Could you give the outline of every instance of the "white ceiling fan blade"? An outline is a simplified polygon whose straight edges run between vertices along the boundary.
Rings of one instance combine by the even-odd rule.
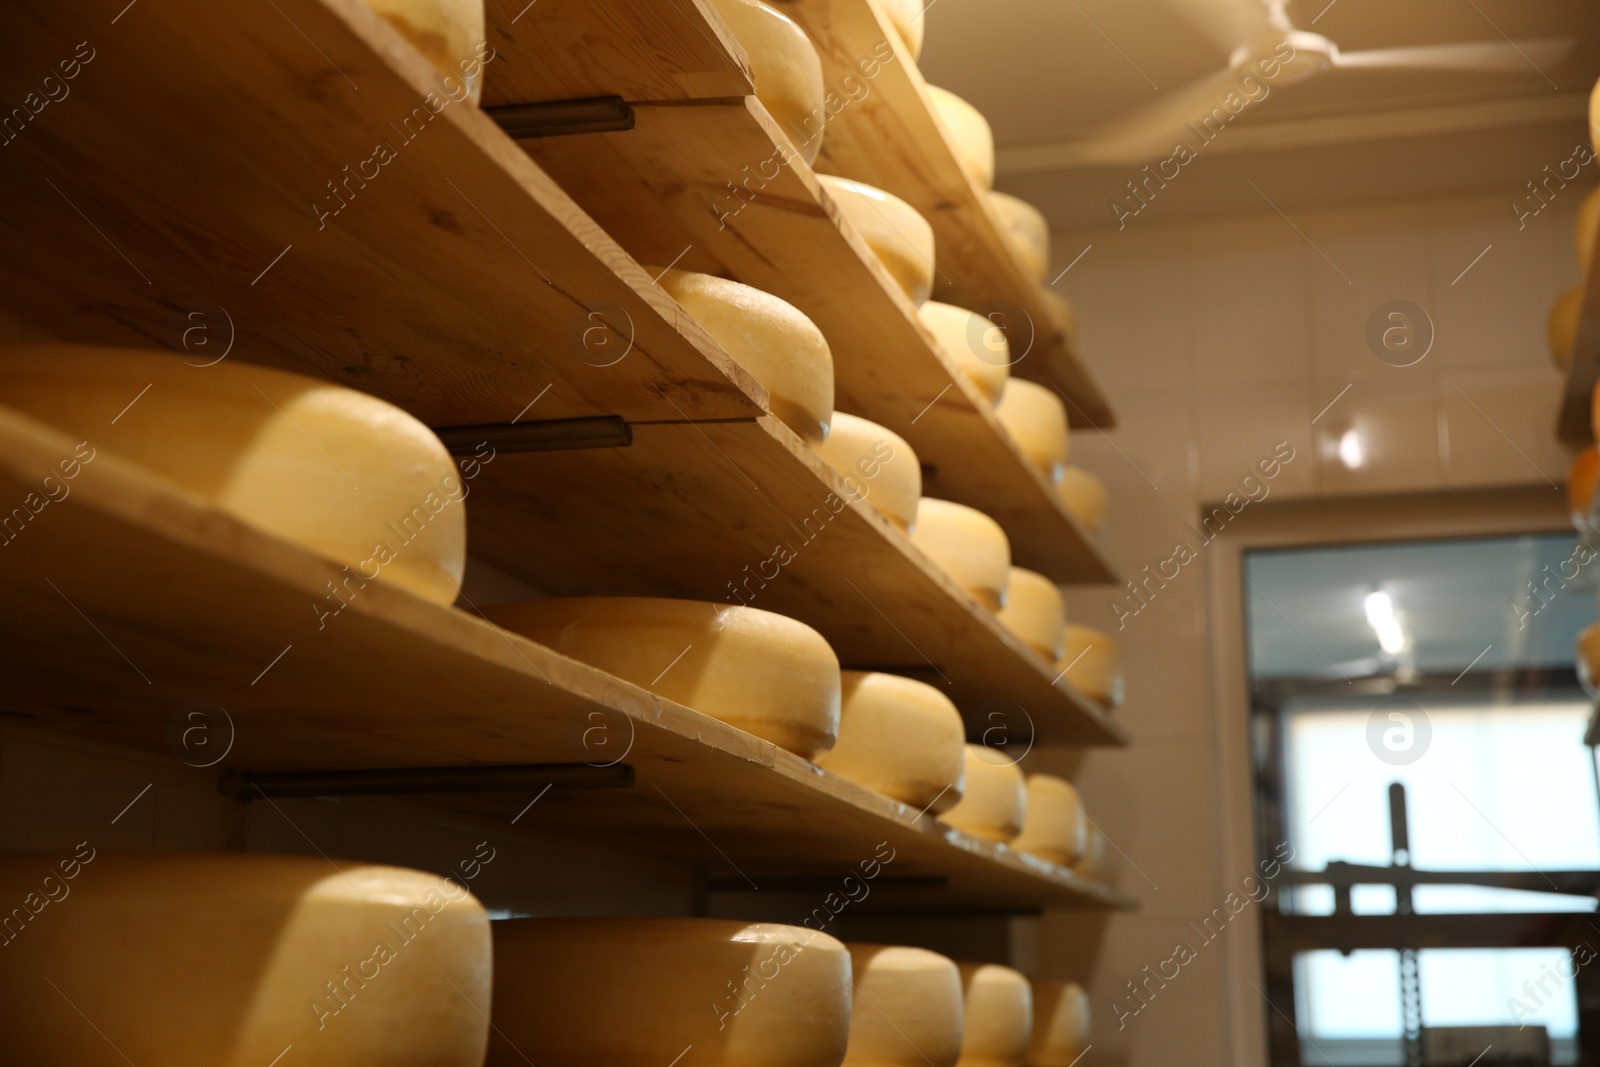
[[[1225,69],[1165,95],[1149,104],[1117,117],[1101,130],[1090,133],[1071,147],[1072,163],[1144,163],[1166,158],[1180,141],[1195,145],[1198,136],[1190,124],[1198,125],[1217,108],[1232,120],[1223,103],[1230,92],[1237,91],[1241,100],[1245,98],[1240,88],[1241,73],[1235,70]]]
[[[1516,73],[1532,71],[1544,72],[1560,64],[1576,43],[1573,38],[1560,38],[1423,46],[1335,53],[1334,66],[1341,69],[1394,69]]]

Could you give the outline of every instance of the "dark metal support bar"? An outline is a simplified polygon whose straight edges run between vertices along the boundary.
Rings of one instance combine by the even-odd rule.
[[[482,109],[513,139],[520,140],[573,134],[626,131],[634,128],[635,120],[631,107],[619,96],[499,106]]]
[[[599,767],[580,764],[495,765],[364,770],[255,773],[227,770],[218,782],[219,793],[240,800],[285,797],[367,796],[454,793],[517,792],[552,787],[564,789],[631,789],[635,780],[633,768],[625,764]]]
[[[506,453],[629,447],[632,443],[632,426],[618,415],[596,417],[497,424],[468,425],[435,428],[435,432],[453,456],[466,457],[479,455],[479,448],[487,444],[498,452]]]

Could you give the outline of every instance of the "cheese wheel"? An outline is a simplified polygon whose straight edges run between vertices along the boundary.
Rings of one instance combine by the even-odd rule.
[[[1044,215],[1030,203],[1005,193],[990,191],[985,194],[990,206],[1001,222],[1001,235],[1032,280],[1043,283],[1048,273],[1050,253],[1050,236],[1048,223]]]
[[[826,640],[812,628],[785,616],[749,607],[687,600],[623,597],[550,599],[492,606],[483,612],[490,621],[685,706],[728,723],[808,759],[832,746],[839,730],[840,663]]]
[[[911,535],[913,543],[922,551],[961,588],[991,611],[998,611],[1005,605],[1010,569],[1010,546],[1003,529],[992,519],[973,508],[947,501],[924,497],[919,501],[916,525]]]
[[[961,1052],[963,1025],[962,985],[956,965],[946,957],[920,948],[848,943],[856,989],[843,1067],[955,1067]]]
[[[1064,648],[1058,666],[1071,686],[1089,699],[1107,708],[1121,702],[1122,680],[1118,672],[1118,655],[1115,641],[1103,632],[1087,627],[1071,624],[1066,627]]]
[[[1079,467],[1067,466],[1062,469],[1055,490],[1060,503],[1075,520],[1093,535],[1102,533],[1109,502],[1108,493],[1103,483],[1095,476]]]
[[[1051,288],[1045,287],[1041,291],[1045,304],[1049,307],[1056,326],[1066,338],[1070,347],[1076,348],[1078,344],[1078,327],[1075,311],[1071,303]]]
[[[1032,990],[1027,978],[1011,968],[993,964],[958,963],[964,994],[964,1028],[959,1067],[1021,1067],[1031,1039],[1033,1021]]]
[[[1580,202],[1575,229],[1576,247],[1580,270],[1587,274],[1592,265],[1593,254],[1600,231],[1600,187],[1595,187]]]
[[[696,272],[667,270],[658,282],[718,344],[768,390],[771,412],[809,443],[820,443],[827,434],[834,404],[834,373],[831,353],[825,337],[806,315],[782,299],[742,283]]]
[[[1099,880],[1104,873],[1106,841],[1105,835],[1096,827],[1090,824],[1084,854],[1071,865],[1073,872],[1085,878]]]
[[[1580,684],[1593,697],[1600,696],[1600,664],[1600,622],[1589,626],[1580,632],[1576,642],[1576,665]]]
[[[919,317],[933,334],[940,350],[992,405],[998,402],[1010,373],[1011,357],[1005,331],[991,321],[967,309],[935,301],[928,301],[919,310]]]
[[[990,125],[980,112],[968,102],[945,89],[930,85],[926,87],[933,112],[944,129],[954,154],[971,179],[983,190],[992,188],[995,169],[995,152],[993,135]]]
[[[902,530],[908,532],[914,527],[922,484],[921,464],[911,446],[899,435],[871,421],[836,411],[826,439],[814,447],[820,457],[842,477],[858,499],[863,497]]]
[[[997,617],[1002,624],[1049,663],[1059,660],[1065,638],[1066,618],[1065,604],[1060,590],[1053,582],[1036,572],[1013,566],[1009,572],[1006,604]]]
[[[1589,105],[1589,134],[1591,145],[1596,151],[1600,153],[1600,81],[1597,81],[1591,93]]]
[[[367,0],[368,4],[404,35],[446,77],[445,86],[455,98],[458,86],[464,88],[473,104],[480,102],[482,69],[487,55],[484,0]]]
[[[1081,1057],[1088,1042],[1090,1030],[1090,1010],[1088,996],[1077,983],[1034,978],[1032,985],[1034,1012],[1034,1029],[1026,1061],[1027,1067],[1072,1067]]]
[[[965,725],[959,711],[945,695],[926,683],[886,673],[847,671],[842,673],[842,703],[838,738],[832,750],[816,759],[818,764],[833,773],[923,811],[942,812],[957,804],[964,792]]]
[[[1575,516],[1587,516],[1590,510],[1597,482],[1600,477],[1600,455],[1595,446],[1589,446],[1575,457],[1570,468],[1566,488],[1569,510]]]
[[[851,1033],[852,955],[833,937],[804,928],[776,924],[688,918],[508,919],[494,923],[493,1031],[487,1067],[668,1067],[692,1045],[688,1062],[703,1067],[810,1067],[839,1064]]]
[[[1067,459],[1069,448],[1069,429],[1065,406],[1053,388],[1023,379],[1011,378],[1006,385],[1000,401],[996,407],[996,415],[1027,458],[1052,483],[1057,479]]]
[[[988,841],[1007,842],[1015,838],[1024,826],[1027,800],[1025,779],[1021,771],[1010,758],[995,750],[979,745],[968,744],[965,750],[965,789],[961,802],[940,816],[943,822],[972,836]]]
[[[317,858],[232,854],[111,854],[83,844],[74,852],[0,854],[0,897],[10,909],[0,936],[0,1021],[8,1062],[31,1067],[125,1067],[129,1063],[170,1067],[266,1067],[292,1045],[295,1064],[307,1067],[478,1067],[487,1045],[491,970],[490,928],[483,907],[460,884],[418,871]]]
[[[1583,291],[1581,286],[1564,291],[1551,306],[1547,321],[1547,341],[1552,359],[1559,368],[1566,370],[1571,364],[1583,306]]]
[[[174,355],[137,350],[51,344],[8,347],[0,358],[0,402],[89,443],[85,451],[103,449],[164,476],[237,520],[347,566],[337,595],[330,588],[325,611],[337,611],[374,577],[444,605],[454,601],[459,591],[466,555],[466,488],[449,453],[427,426],[395,406],[365,393],[233,359],[201,367]]]
[[[924,6],[921,0],[880,0],[880,6],[901,41],[914,59],[920,58],[924,40],[925,25],[923,19]]]
[[[920,307],[928,298],[933,286],[935,253],[933,229],[926,219],[902,199],[869,185],[829,175],[817,175],[818,180],[840,212],[857,231],[912,302]]]
[[[789,17],[759,0],[710,0],[749,58],[757,98],[798,150],[801,157],[809,166],[821,151],[827,114],[822,66],[819,55],[805,31]]]
[[[1010,843],[1014,849],[1060,866],[1069,867],[1082,857],[1087,847],[1088,822],[1083,812],[1081,800],[1075,787],[1065,779],[1045,774],[1029,774],[1027,778],[1026,816],[1021,833]]]

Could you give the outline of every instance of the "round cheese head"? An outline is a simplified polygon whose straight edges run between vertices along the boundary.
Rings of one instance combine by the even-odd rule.
[[[869,185],[829,175],[819,175],[817,179],[840,212],[858,232],[912,302],[919,306],[927,300],[933,285],[935,252],[933,231],[926,219],[902,199]]]
[[[597,1067],[668,1067],[692,1045],[687,1061],[706,1067],[805,1067],[840,1063],[851,1031],[852,977],[851,954],[831,936],[796,926],[693,918],[609,918],[507,919],[494,923],[493,1033],[487,1067]]]
[[[1551,306],[1547,321],[1547,341],[1552,359],[1559,368],[1565,370],[1571,366],[1577,333],[1582,313],[1583,291],[1581,287],[1575,287],[1562,293]]]
[[[1067,512],[1090,533],[1098,535],[1102,532],[1109,503],[1108,492],[1100,479],[1079,467],[1066,466],[1062,470],[1055,488],[1059,500]]]
[[[761,0],[710,0],[747,54],[758,100],[792,142],[807,165],[815,161],[821,148],[827,114],[821,61],[809,37],[797,23]]]
[[[742,283],[695,272],[668,270],[657,281],[718,344],[769,391],[771,412],[809,443],[820,443],[828,432],[834,401],[834,369],[828,342],[809,318],[784,300]]]
[[[963,993],[957,965],[944,956],[918,948],[849,943],[856,989],[843,1067],[954,1067],[960,1057],[963,1028]]]
[[[1024,825],[1027,800],[1025,779],[1019,768],[1002,752],[979,745],[968,744],[965,751],[965,789],[962,801],[941,816],[943,822],[974,837],[994,842],[1008,842],[1017,837]]]
[[[1048,273],[1050,252],[1050,238],[1048,222],[1043,214],[1031,204],[1011,195],[990,190],[986,195],[990,206],[1001,222],[1001,234],[1026,272],[1035,282],[1043,283]]]
[[[1021,834],[1010,843],[1014,849],[1060,866],[1069,867],[1083,855],[1087,847],[1088,822],[1083,812],[1081,800],[1075,787],[1065,779],[1045,774],[1027,775],[1026,817]]]
[[[1566,488],[1569,509],[1574,515],[1583,516],[1589,512],[1600,473],[1600,455],[1595,446],[1589,446],[1575,457],[1570,468]]]
[[[1069,450],[1068,423],[1065,407],[1057,393],[1051,388],[1024,379],[1012,378],[1007,382],[996,412],[998,419],[1016,442],[1026,458],[1038,468],[1048,481],[1054,482],[1065,465]]]
[[[460,86],[475,105],[481,98],[482,55],[487,57],[484,0],[366,0],[369,5],[395,27],[431,61],[445,79],[445,87],[454,98]]]
[[[1576,246],[1580,271],[1587,273],[1592,265],[1593,253],[1596,246],[1597,235],[1600,235],[1600,186],[1589,191],[1580,204],[1575,228]]]
[[[815,446],[819,456],[842,477],[858,499],[863,497],[903,531],[910,532],[915,523],[922,482],[921,465],[914,451],[902,437],[872,421],[835,411],[826,440]]]
[[[749,607],[687,600],[623,597],[550,599],[492,606],[483,612],[489,620],[563,654],[627,680],[658,695],[738,727],[808,759],[832,746],[839,730],[840,672],[838,660],[827,641],[811,627],[782,615]]]
[[[1090,1016],[1088,996],[1077,983],[1051,980],[1033,979],[1032,984],[1034,1003],[1034,1029],[1026,1061],[1027,1067],[1072,1067],[1082,1055],[1089,1039]]]
[[[1063,597],[1055,584],[1039,573],[1012,566],[1009,572],[1006,604],[997,617],[1002,624],[1049,663],[1054,663],[1059,658],[1065,637],[1066,615]]]
[[[1103,707],[1110,708],[1121,701],[1122,681],[1119,672],[1116,642],[1102,631],[1068,623],[1063,651],[1057,667],[1063,671],[1065,680],[1077,691]]]
[[[1084,853],[1076,862],[1071,865],[1074,873],[1086,878],[1097,880],[1101,878],[1104,871],[1106,839],[1103,833],[1096,827],[1090,825]]]
[[[924,35],[923,5],[921,0],[880,0],[880,7],[913,60],[919,58],[923,47]]]
[[[36,1067],[125,1067],[129,1063],[170,1067],[266,1067],[292,1045],[294,1062],[309,1067],[476,1067],[483,1062],[489,1027],[491,948],[487,913],[462,885],[431,874],[346,861],[242,854],[112,854],[86,844],[56,853],[0,854],[0,891],[10,910],[0,931],[0,1021],[8,1062]]]
[[[1010,569],[1009,541],[1001,527],[992,519],[973,508],[947,501],[924,497],[919,502],[916,525],[911,535],[913,543],[922,551],[961,588],[991,611],[998,611],[1005,605]]]
[[[847,671],[842,672],[842,704],[838,738],[832,750],[816,759],[818,764],[833,773],[922,811],[943,812],[957,803],[963,795],[965,728],[960,712],[946,696],[930,684],[886,673]]]
[[[933,334],[940,350],[975,387],[993,404],[998,403],[1010,373],[1011,355],[1004,330],[991,321],[967,309],[930,300],[919,309],[919,317]]]
[[[933,112],[943,127],[956,157],[970,178],[983,190],[992,188],[995,169],[995,153],[993,135],[988,122],[979,111],[966,101],[947,90],[930,85],[926,87]]]
[[[964,1029],[959,1067],[1020,1067],[1026,1054],[1032,1033],[1032,990],[1027,978],[1011,968],[993,964],[958,964],[964,992]]]
[[[357,596],[368,580],[379,579],[444,605],[455,601],[466,557],[465,485],[445,447],[428,427],[396,406],[355,390],[231,359],[204,367],[162,352],[66,345],[9,346],[0,364],[0,402],[100,449],[150,469],[244,523],[349,567],[340,584]]]

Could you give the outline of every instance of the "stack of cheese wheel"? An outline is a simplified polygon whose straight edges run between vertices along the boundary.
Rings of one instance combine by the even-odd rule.
[[[992,131],[987,121],[979,111],[966,101],[947,90],[930,85],[926,87],[932,111],[945,131],[950,145],[956,158],[971,179],[984,191],[993,186],[995,163],[995,151]]]
[[[834,412],[827,438],[815,447],[818,455],[843,478],[856,499],[865,499],[903,531],[910,533],[915,526],[922,485],[921,465],[916,453],[903,438],[879,424],[846,413]]]
[[[1090,824],[1085,852],[1076,862],[1071,865],[1073,872],[1085,878],[1099,880],[1105,872],[1106,837],[1099,828]]]
[[[693,1047],[691,1063],[705,1067],[836,1067],[845,1053],[847,1040],[852,1040],[852,955],[833,937],[796,926],[687,918],[508,919],[494,923],[493,1031],[487,1067],[667,1067]]]
[[[958,964],[964,995],[964,1030],[958,1067],[1022,1067],[1031,1040],[1033,1024],[1032,990],[1027,978],[1011,968],[993,964]]]
[[[833,361],[826,339],[808,317],[782,299],[741,283],[695,272],[668,270],[657,281],[735,361],[769,391],[771,412],[808,442],[821,443],[828,432],[834,401]]]
[[[1089,1001],[1086,992],[1076,983],[1042,979],[1032,979],[1034,1027],[1026,1062],[1027,1067],[1073,1067],[1082,1056],[1088,1043],[1090,1023]]]
[[[760,0],[710,0],[741,46],[750,60],[756,96],[780,128],[796,146],[807,165],[815,161],[820,151],[827,114],[822,66],[818,53],[804,30],[790,18]]]
[[[1583,290],[1581,286],[1564,291],[1551,306],[1547,321],[1547,341],[1552,359],[1559,368],[1566,370],[1571,366],[1583,304]]]
[[[974,837],[994,842],[1008,842],[1019,836],[1025,823],[1027,800],[1026,782],[1021,771],[1007,755],[984,746],[970,744],[965,747],[965,791],[961,802],[940,816],[943,822]]]
[[[1022,831],[1010,844],[1015,849],[1059,866],[1070,867],[1082,857],[1087,848],[1088,822],[1083,812],[1080,798],[1074,786],[1063,778],[1045,774],[1027,775],[1026,796],[1026,814]]]
[[[1048,272],[1050,247],[1048,223],[1043,214],[1031,204],[1011,195],[990,190],[986,195],[990,206],[1001,222],[1000,233],[1032,281],[1042,284]]]
[[[1566,489],[1569,510],[1581,531],[1586,526],[1584,519],[1590,512],[1598,479],[1600,479],[1600,454],[1595,446],[1589,446],[1575,457],[1570,468]]]
[[[1122,681],[1118,671],[1117,646],[1112,638],[1098,630],[1069,623],[1066,629],[1066,638],[1062,656],[1058,664],[1066,680],[1076,690],[1103,707],[1109,708],[1121,702]]]
[[[1014,377],[1007,382],[996,412],[998,419],[1015,441],[1025,456],[1050,483],[1055,484],[1065,466],[1069,448],[1069,427],[1065,407],[1059,396],[1052,388]]]
[[[961,588],[991,611],[998,611],[1005,605],[1011,565],[1009,540],[999,525],[985,514],[967,506],[947,501],[924,497],[919,501],[916,526],[911,540],[920,549]]]
[[[880,0],[883,10],[896,34],[914,61],[919,58],[922,50],[925,32],[923,0]]]
[[[306,548],[349,568],[346,585],[360,588],[375,577],[443,605],[458,596],[466,555],[465,487],[447,450],[427,426],[393,405],[363,393],[297,375],[233,361],[197,368],[176,356],[135,350],[50,344],[8,347],[0,363],[0,395],[4,404],[85,442],[90,454],[115,455],[166,478],[243,523]]]
[[[36,1067],[121,1067],[133,1064],[268,1066],[292,1046],[296,1063],[312,1067],[479,1067],[487,1046],[491,970],[490,926],[484,908],[460,885],[434,875],[388,867],[312,858],[232,854],[106,854],[85,843],[69,854],[0,854],[0,899],[19,905],[7,918],[0,975],[0,1024],[8,1062]]]
[[[1576,248],[1580,270],[1587,275],[1592,265],[1594,252],[1600,233],[1600,186],[1589,191],[1580,204],[1575,228]]]
[[[840,212],[858,232],[895,281],[915,305],[922,305],[931,294],[934,276],[935,247],[932,227],[924,217],[902,199],[870,185],[829,175],[817,175],[818,180]]]
[[[848,947],[852,964],[855,995],[850,1019],[848,1045],[842,1067],[955,1067],[962,1051],[963,1017],[962,983],[956,965],[946,957],[918,948],[851,943]]]
[[[830,748],[838,735],[841,668],[827,641],[811,627],[781,615],[749,607],[686,600],[622,597],[552,599],[497,605],[483,612],[492,622],[694,710],[736,726],[807,759]]]
[[[844,671],[842,675],[842,700],[838,738],[830,752],[817,757],[816,762],[831,772],[918,809],[937,813],[947,810],[961,800],[964,791],[965,725],[955,705],[933,686],[911,679],[879,672]]]
[[[1101,479],[1079,467],[1065,466],[1055,487],[1058,499],[1067,512],[1092,535],[1102,536],[1109,503],[1109,495]]]
[[[967,309],[930,300],[919,309],[919,317],[932,333],[940,350],[992,405],[999,402],[1009,376],[1011,357],[1005,331],[991,321]]]
[[[1060,657],[1065,639],[1066,615],[1064,600],[1058,587],[1044,576],[1032,571],[1012,566],[1009,572],[1006,604],[996,617],[1002,624],[1049,663],[1055,663]]]
[[[486,56],[493,56],[486,46],[484,0],[367,0],[368,4],[401,32],[444,75],[446,88],[452,92],[464,88],[471,102],[478,103],[481,97],[481,75]]]

